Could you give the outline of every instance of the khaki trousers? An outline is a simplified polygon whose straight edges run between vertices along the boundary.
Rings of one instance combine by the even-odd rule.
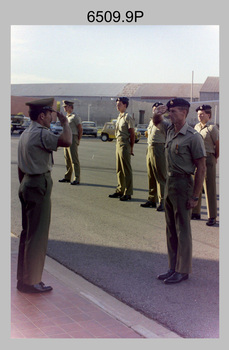
[[[26,284],[31,285],[36,284],[41,282],[42,274],[44,266],[48,240],[51,212],[51,201],[52,181],[50,172],[40,175],[32,175],[34,176],[25,175],[19,187],[19,197],[21,202],[22,214],[22,230],[20,238],[18,255],[17,278],[19,280]]]
[[[118,184],[117,187],[116,192],[120,193],[124,195],[132,195],[133,193],[133,179],[132,175],[131,158],[131,148],[129,143],[123,144],[118,143],[120,142],[116,142],[116,166],[117,180]]]
[[[214,155],[210,153],[207,153],[206,162],[206,173],[203,185],[206,199],[207,210],[208,218],[216,218],[217,216],[217,204],[216,183],[216,159]],[[193,213],[197,214],[201,214],[202,193],[200,193],[200,194],[197,206],[193,209]]]
[[[166,165],[164,145],[163,143],[156,143],[151,146],[148,146],[146,160],[148,179],[149,189],[149,193],[148,200],[157,203],[155,202],[163,203],[164,197],[164,190],[166,178]]]
[[[165,207],[166,229],[167,244],[168,254],[169,268],[173,269],[177,272],[182,273],[191,273],[192,269],[192,241],[190,219],[191,221],[191,210],[187,210],[186,207],[187,200],[192,196],[193,190],[193,179],[191,176],[187,177],[170,177],[168,176],[166,180],[165,191]]]
[[[78,154],[78,146],[79,144],[77,135],[72,135],[72,145],[68,148],[64,148],[64,154],[66,166],[67,171],[66,171],[65,175],[65,179],[71,181],[71,178],[74,170],[74,180],[80,181],[80,164]]]

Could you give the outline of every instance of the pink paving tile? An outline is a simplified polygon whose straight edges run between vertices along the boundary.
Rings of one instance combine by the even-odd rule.
[[[39,312],[39,311],[36,306],[29,304],[27,305],[19,305],[18,308],[21,312],[27,315],[33,314],[37,312]]]
[[[12,263],[11,267],[12,271],[11,294],[11,338],[57,338],[61,339],[68,338],[105,338],[140,338],[142,337],[130,329],[95,305],[90,301],[85,299],[46,271],[45,270],[43,275],[45,283],[53,286],[54,290],[50,293],[38,294],[28,294],[20,293],[16,288],[16,275],[17,257],[15,253],[12,258]]]
[[[83,330],[83,327],[80,326],[79,323],[75,322],[73,323],[60,325],[59,327],[61,327],[65,332],[69,333],[71,331],[77,331],[79,332]]]
[[[43,312],[45,311],[52,310],[56,310],[56,306],[50,302],[41,299],[37,300],[33,299],[35,300],[32,302],[34,306],[38,309]]]
[[[37,328],[33,329],[29,329],[23,330],[21,331],[23,335],[27,338],[48,338],[48,337],[45,333],[41,330]]]
[[[112,333],[112,332],[97,322],[93,320],[88,320],[86,321],[80,321],[79,323],[84,329],[89,330],[91,334],[97,337],[97,336],[102,337],[102,336],[111,335]]]
[[[63,339],[68,338],[72,338],[69,334],[65,333],[61,334],[55,334],[48,337],[51,338],[58,338]]]
[[[60,309],[63,308],[69,307],[73,307],[75,304],[71,301],[61,299],[59,300],[55,300],[55,302],[50,301],[54,304],[52,305],[54,305]]]
[[[47,310],[42,310],[42,311],[46,317],[50,318],[54,318],[64,316],[66,316],[66,314],[57,308],[53,308],[55,309]]]
[[[11,316],[11,322],[16,323],[20,323],[22,321],[28,321],[28,319],[24,313],[23,315],[20,311],[20,313],[15,313],[17,314],[12,313]]]
[[[77,338],[79,339],[86,338],[84,339],[97,338],[91,334],[90,331],[83,329],[79,331],[70,331],[68,332],[69,336],[73,337],[71,338]]]
[[[71,315],[84,314],[86,314],[76,306],[73,307],[69,307],[71,308],[67,307],[67,308],[64,307],[60,310],[63,312],[67,315],[71,317]]]
[[[64,325],[74,323],[74,320],[71,318],[67,316],[62,316],[60,317],[56,317],[52,319],[55,324],[58,325]]]
[[[84,313],[78,313],[74,314],[70,316],[73,320],[77,322],[82,321],[90,320],[91,318],[88,314]]]
[[[28,319],[33,323],[36,324],[34,323],[39,323],[39,321],[43,321],[45,316],[43,315],[45,314],[29,314],[31,315],[27,315]]]
[[[43,332],[48,336],[52,336],[62,334],[66,333],[65,332],[63,329],[58,326],[54,325],[56,326],[47,326],[43,327],[45,326],[40,327],[42,331]]]
[[[36,327],[41,328],[47,326],[55,326],[55,324],[51,319],[47,318],[43,318],[38,320],[33,320],[33,323]]]
[[[23,297],[22,293],[16,292],[18,294],[17,296],[13,295],[12,294],[12,298],[11,300],[14,305],[16,305],[17,309],[22,309],[20,308],[26,307],[24,308],[31,306],[32,304],[27,300]]]
[[[24,338],[26,337],[19,331],[17,330],[11,330],[11,338],[15,339]]]
[[[27,320],[28,321],[22,321],[15,323],[13,323],[17,326],[18,330],[22,331],[27,330],[31,330],[36,328],[36,327],[31,321]]]

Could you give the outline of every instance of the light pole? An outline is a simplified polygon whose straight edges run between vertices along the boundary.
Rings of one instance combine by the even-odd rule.
[[[191,103],[193,100],[193,87],[194,75],[194,71],[192,71],[192,77],[191,90]]]
[[[88,121],[90,121],[90,110],[91,104],[89,104],[88,107]]]

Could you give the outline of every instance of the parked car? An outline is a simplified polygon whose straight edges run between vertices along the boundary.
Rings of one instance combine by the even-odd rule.
[[[18,115],[11,115],[11,133],[12,135],[14,131],[18,131],[20,135],[28,126],[29,126],[31,121],[30,118],[20,114]]]
[[[113,141],[111,140],[115,139],[115,122],[106,122],[101,132],[101,140],[104,142],[109,141]],[[135,143],[139,142],[141,135],[141,133],[135,130]]]
[[[136,128],[136,132],[137,131],[141,133],[141,135],[145,136],[145,132],[147,131],[148,125],[149,124],[138,124]]]
[[[97,127],[95,122],[91,121],[82,121],[83,136],[84,135],[91,135],[95,137],[97,137]]]
[[[50,125],[50,130],[55,134],[60,134],[62,132],[63,128],[61,125],[60,121],[56,121],[58,122],[52,122]]]

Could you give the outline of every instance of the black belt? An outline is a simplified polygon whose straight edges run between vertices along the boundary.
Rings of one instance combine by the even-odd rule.
[[[183,173],[179,173],[171,171],[168,171],[167,174],[169,177],[174,177],[183,178],[187,178],[191,176],[191,174]]]
[[[148,146],[159,145],[165,145],[165,143],[161,142],[153,142]]]
[[[42,176],[46,174],[50,173],[50,171],[47,171],[47,172],[39,174],[27,174],[27,173],[24,175],[31,177],[37,177],[35,176],[39,177],[37,176]]]

